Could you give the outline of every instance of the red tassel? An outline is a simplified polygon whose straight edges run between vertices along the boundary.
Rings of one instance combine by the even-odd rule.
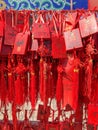
[[[78,102],[78,96],[79,80],[79,71],[78,67],[79,63],[79,59],[74,57],[72,53],[71,55],[68,55],[68,59],[66,59],[62,60],[62,64],[64,69],[63,82],[63,104],[62,104],[64,108],[68,103],[74,110],[76,110]]]
[[[16,106],[15,101],[12,105],[12,113],[13,125],[13,129],[16,130],[17,130],[17,121],[16,110]]]
[[[44,100],[43,93],[43,67],[44,69],[43,64],[43,59],[41,57],[40,62],[40,97],[42,101]]]
[[[24,63],[19,62],[17,67],[16,68],[15,73],[16,71],[16,75],[15,86],[15,99],[16,105],[23,105],[23,104],[25,101],[25,85],[24,87],[25,83],[24,85],[25,81],[25,73],[26,69],[24,65],[22,64]]]
[[[58,69],[58,76],[56,90],[56,98],[58,103],[60,103],[63,97],[63,89],[62,76],[63,69],[61,65],[58,65],[57,71]]]
[[[10,59],[8,59],[8,94],[9,102],[12,102],[14,97],[14,81],[13,72],[11,64]]]
[[[36,78],[34,66],[34,63],[31,63],[30,70],[30,92],[29,90],[30,94],[30,99],[32,107],[33,108],[35,108],[36,98]]]
[[[90,101],[91,93],[91,88],[92,74],[92,68],[93,64],[92,59],[86,59],[88,60],[85,67],[85,81],[84,92],[84,96],[86,96]]]
[[[92,87],[91,98],[91,102],[94,103],[98,103],[98,62],[95,62],[94,69],[93,70],[93,74],[92,83]]]
[[[0,66],[0,94],[1,102],[4,103],[7,101],[7,95],[8,97],[7,93],[8,95],[7,90],[7,85],[5,77],[5,67],[6,69],[5,64],[3,61]]]
[[[47,77],[48,75],[47,88],[47,95],[49,98],[53,98],[54,93],[53,88],[54,87],[53,84],[53,78],[52,67],[52,63],[49,62],[48,65],[48,72]]]
[[[53,82],[53,86],[51,94],[53,95],[53,99],[55,97],[56,93],[56,88],[58,75],[57,69],[58,63],[56,60],[51,61],[53,62],[52,65],[52,70],[53,76],[52,74],[53,79],[52,77]]]
[[[4,102],[6,101],[7,91],[7,87],[5,81],[6,83],[3,71],[1,74],[1,101]]]
[[[17,76],[17,80],[15,82],[15,101],[17,105],[22,105],[23,103],[23,92],[21,88],[21,80],[19,76]]]
[[[40,61],[40,93],[41,99],[43,102],[45,107],[46,107],[48,100],[48,95],[46,93],[47,84],[48,80],[47,73],[47,64],[45,60],[44,62],[42,58]]]
[[[44,62],[43,66],[44,64],[43,73],[43,97],[44,107],[46,108],[48,101],[47,88],[48,77],[47,72],[48,70],[47,69],[48,65],[47,67],[47,62],[45,60]]]
[[[8,116],[6,108],[6,104],[5,106],[4,117],[4,123],[3,130],[9,130],[8,121]]]

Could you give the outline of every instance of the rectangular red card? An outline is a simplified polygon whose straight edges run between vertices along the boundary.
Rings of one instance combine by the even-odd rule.
[[[65,21],[65,28],[64,29],[65,31],[72,30],[73,26],[75,26],[76,22],[77,14],[77,12],[70,12],[72,13],[68,13],[64,16],[66,16]]]
[[[13,18],[13,16],[11,11],[6,11],[4,12],[5,14],[5,24],[10,25],[8,26],[12,26],[13,22],[12,24]]]
[[[50,38],[50,33],[48,24],[44,23],[33,23],[32,32],[32,34],[35,36],[33,37],[38,39],[41,38],[47,39]]]
[[[26,33],[18,33],[16,36],[13,50],[12,54],[19,54],[24,55],[26,53],[26,49],[27,47],[28,41],[30,34],[29,32],[24,32]]]
[[[4,44],[7,45],[12,45],[12,47],[15,41],[15,39],[17,32],[18,31],[14,30],[16,29],[8,25],[6,25],[5,28],[5,35]]]
[[[79,26],[81,34],[81,35],[83,38],[95,33],[98,32],[98,27],[96,19],[94,14],[92,14],[88,16],[87,17],[80,20],[79,21]]]
[[[22,32],[24,27],[24,20],[25,16],[23,11],[20,11],[16,12],[16,20],[15,18],[16,22],[16,26],[19,32]]]
[[[13,25],[15,20],[14,19],[14,15],[13,17],[12,12],[10,12],[6,11],[5,14],[5,26],[4,33],[5,31],[4,36],[5,34],[4,40],[4,44],[7,45],[12,45],[12,47],[15,41],[15,39],[17,32],[17,31],[15,27],[15,25]]]
[[[66,47],[67,52],[68,51],[74,49],[80,48],[83,47],[81,38],[80,33],[78,28],[76,29],[71,30],[73,31],[68,31],[64,32],[64,36]]]
[[[59,36],[56,35],[52,36],[52,57],[55,58],[65,58],[66,56],[66,48],[64,38],[63,36]]]

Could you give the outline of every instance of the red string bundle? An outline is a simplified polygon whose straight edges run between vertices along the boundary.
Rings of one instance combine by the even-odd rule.
[[[13,129],[16,130],[17,130],[17,120],[18,122],[16,112],[16,106],[15,102],[13,102],[12,107],[12,113],[13,125]]]
[[[4,124],[2,129],[5,130],[9,130],[8,121],[8,113],[7,112],[6,107],[5,105],[4,117]]]
[[[16,105],[20,105],[19,106],[23,105],[23,104],[25,101],[25,85],[24,87],[25,83],[25,75],[26,69],[24,65],[22,64],[24,63],[19,62],[15,70],[16,77],[15,84],[15,99]]]
[[[14,97],[14,79],[13,72],[10,60],[9,58],[8,63],[8,94],[9,102],[12,102]]]
[[[43,66],[43,97],[44,107],[46,108],[48,101],[47,88],[48,78],[48,74],[47,76],[48,72],[47,74],[48,69],[48,65],[46,61],[44,61]]]
[[[92,59],[87,59],[87,61],[85,65],[85,75],[84,73],[85,78],[84,91],[83,90],[84,96],[86,96],[90,101],[91,93],[91,88],[92,74],[92,70],[93,64]]]
[[[56,95],[57,103],[60,103],[63,97],[63,84],[62,79],[63,67],[60,65],[59,64],[57,69],[58,71],[58,76],[56,90]]]
[[[63,63],[64,70],[63,81],[63,107],[64,107],[68,104],[75,110],[76,110],[78,102],[78,96],[79,80],[79,70],[78,68],[79,60],[78,58],[74,58],[73,54],[72,56],[69,55],[67,60],[66,58],[64,62],[64,59],[62,63]]]
[[[56,88],[58,75],[57,67],[58,65],[58,61],[57,60],[53,60],[52,63],[52,73],[53,73],[52,77],[53,83],[52,92],[51,92],[53,99],[55,97],[56,93]]]
[[[52,63],[48,62],[48,70],[47,74],[48,78],[47,85],[47,94],[48,98],[53,98],[54,93],[53,86],[54,88],[53,83],[53,76],[52,67]]]
[[[44,67],[43,64],[44,62],[42,58],[40,60],[40,91],[39,89],[40,93],[40,97],[42,101],[44,100],[43,93],[43,71]]]
[[[36,92],[36,77],[35,70],[34,63],[35,62],[31,63],[30,70],[30,92],[29,90],[30,94],[30,99],[32,107],[33,108],[35,108],[36,98],[37,97]]]
[[[6,73],[7,75],[6,71],[6,67],[4,62],[2,62],[0,66],[0,95],[1,101],[2,103],[6,103],[7,101],[8,96],[7,85],[7,79],[6,81],[7,76]]]
[[[91,102],[94,103],[98,103],[98,62],[96,60],[93,70],[93,71],[92,75],[93,73],[92,78],[92,85],[91,83],[92,87],[91,90],[92,88],[91,93]]]
[[[48,69],[47,62],[45,60],[41,59],[40,60],[40,97],[44,104],[44,107],[46,107],[48,100],[47,89],[48,77],[47,73],[48,75]]]

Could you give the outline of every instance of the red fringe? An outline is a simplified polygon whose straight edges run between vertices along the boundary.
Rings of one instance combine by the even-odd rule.
[[[43,68],[44,70],[43,63],[43,59],[41,57],[40,62],[40,91],[39,89],[40,93],[40,97],[42,101],[44,100],[43,93]]]
[[[65,107],[67,104],[71,106],[71,109],[72,107],[75,111],[76,110],[78,102],[78,96],[79,80],[79,75],[78,62],[79,62],[77,58],[74,58],[73,54],[71,57],[69,54],[68,59],[64,59],[62,62],[62,64],[64,68],[63,84],[63,98],[62,107]]]
[[[14,89],[13,91],[14,87],[14,79],[13,75],[12,68],[10,60],[10,57],[8,60],[8,96],[9,102],[12,102],[14,97],[13,98],[14,94]]]
[[[93,72],[92,85],[91,98],[91,102],[94,103],[98,103],[98,62],[96,62],[94,66]]]
[[[23,103],[23,90],[21,84],[21,79],[20,78],[22,77],[18,76],[16,81],[15,82],[15,101],[17,105],[22,105]]]
[[[5,77],[5,73],[4,66],[3,62],[1,66],[0,65],[1,70],[0,77],[0,92],[1,90],[0,94],[1,102],[4,103],[7,101],[7,95],[8,97],[7,88],[7,83]]]
[[[9,102],[12,102],[13,100],[13,90],[14,86],[13,77],[12,73],[9,73],[8,71],[8,94]]]
[[[47,95],[49,98],[53,98],[53,92],[54,94],[53,87],[53,77],[52,68],[52,64],[50,63],[48,63],[48,72],[47,77],[48,75],[47,88]]]
[[[87,98],[88,96],[89,101],[90,100],[91,94],[91,88],[92,74],[92,68],[93,64],[92,59],[89,59],[87,62],[85,69],[85,84],[84,88],[85,86],[84,90],[84,94]]]
[[[15,101],[12,105],[12,115],[13,125],[13,129],[16,130],[17,130],[17,123],[18,119],[17,121],[16,110],[16,106]]]
[[[30,94],[30,99],[32,107],[33,108],[35,108],[36,98],[36,77],[34,67],[34,63],[32,63],[30,70],[30,92],[29,90]]]
[[[3,121],[4,119],[4,124],[2,129],[5,130],[9,130],[8,121],[8,114],[6,109],[6,105],[5,104],[4,108],[5,106],[4,117]]]
[[[1,101],[4,101],[5,102],[7,94],[7,87],[5,82],[6,82],[4,77],[4,73],[2,73],[1,76]]]
[[[47,75],[48,77],[47,73],[48,69],[47,71],[47,64],[45,60],[44,62],[42,58],[40,61],[40,92],[41,100],[43,101],[44,105],[44,107],[46,107],[48,100],[48,96],[46,92],[47,92],[46,88],[47,89],[48,78]]]
[[[48,101],[47,88],[48,79],[47,70],[47,65],[46,61],[44,61],[44,65],[43,74],[43,96],[44,108],[46,108]]]
[[[57,69],[58,69],[58,76],[56,90],[56,98],[58,103],[60,103],[63,97],[63,88],[62,77],[62,73],[63,71],[62,66],[59,65]]]
[[[20,62],[16,68],[16,74],[15,87],[15,99],[16,105],[23,105],[25,101],[25,70],[26,70],[23,64],[21,63]]]

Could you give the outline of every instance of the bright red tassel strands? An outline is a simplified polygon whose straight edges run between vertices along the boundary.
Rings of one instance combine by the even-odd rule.
[[[39,89],[40,93],[40,97],[42,101],[44,100],[43,93],[43,68],[44,70],[43,62],[44,62],[42,58],[40,60],[40,91]]]
[[[98,62],[97,60],[94,64],[93,72],[92,79],[92,85],[91,90],[92,88],[91,93],[91,102],[94,103],[98,103]]]
[[[68,59],[64,59],[62,62],[62,65],[64,69],[63,82],[63,98],[62,107],[68,106],[66,105],[68,104],[70,105],[72,109],[76,110],[78,101],[78,96],[79,80],[79,70],[78,68],[79,62],[78,58],[74,58],[76,57],[72,54],[68,54]]]
[[[63,97],[63,86],[62,79],[63,67],[60,65],[59,64],[57,69],[58,71],[58,76],[56,90],[56,95],[57,103],[60,103]]]
[[[7,65],[8,71],[8,96],[9,102],[12,102],[14,97],[14,81],[13,70],[10,59],[9,57],[8,62],[8,67]]]
[[[24,87],[25,75],[26,69],[23,63],[19,61],[18,60],[18,64],[15,70],[15,74],[16,78],[15,83],[15,99],[16,105],[19,105],[20,106],[24,104],[25,100],[25,85]]]
[[[85,69],[85,77],[84,81],[85,79],[84,90],[84,96],[86,96],[90,101],[91,95],[91,91],[92,77],[93,61],[91,57],[91,55],[95,53],[94,50],[95,50],[94,47],[92,37],[90,37],[89,40],[90,43],[87,44],[85,50],[86,48],[86,57],[87,55],[85,62],[84,71]]]
[[[6,69],[7,69],[5,65],[5,61],[2,61],[2,62],[0,66],[0,96],[2,105],[5,105],[7,102],[8,95],[7,91],[7,87],[6,76],[7,72],[6,74]]]
[[[47,72],[48,71],[46,59],[42,59],[41,57],[40,62],[40,97],[44,104],[45,109],[48,101],[48,95],[46,93],[47,85],[48,81]]]
[[[43,73],[43,96],[44,108],[46,108],[48,101],[47,89],[48,75],[47,76],[48,72],[47,74],[48,70],[48,65],[46,61],[46,60],[45,58],[44,62],[43,66],[44,64]]]
[[[30,94],[30,99],[32,107],[33,108],[35,108],[36,100],[36,76],[34,66],[34,62],[31,62],[30,71],[29,69],[30,73],[30,92],[29,90]]]
[[[4,107],[5,107],[4,116],[4,121],[3,128],[1,129],[6,130],[11,130],[9,129],[8,120],[8,112],[6,108],[6,104]]]
[[[93,63],[92,59],[88,58],[90,59],[87,59],[87,62],[85,66],[85,84],[84,95],[88,97],[89,101],[90,100],[91,94],[91,87],[92,75],[92,71]]]
[[[24,73],[21,77],[21,82],[23,93],[23,102],[27,101],[28,99],[28,80],[27,82],[28,78],[26,70],[26,67]]]
[[[47,96],[52,99],[54,94],[53,87],[54,87],[53,84],[53,76],[52,67],[52,63],[50,62],[48,62],[48,70],[47,77],[48,75],[47,88]]]
[[[16,130],[17,130],[17,125],[18,121],[16,113],[17,113],[16,109],[16,105],[15,102],[13,102],[12,107],[12,115],[13,125],[13,129]]]

